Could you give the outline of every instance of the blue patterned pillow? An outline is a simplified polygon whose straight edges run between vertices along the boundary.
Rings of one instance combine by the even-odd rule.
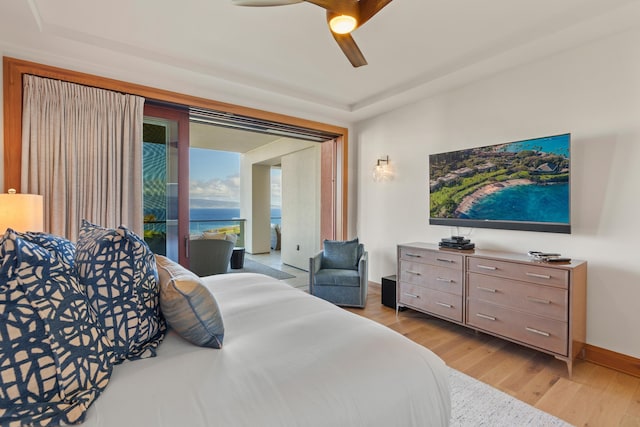
[[[106,229],[83,220],[76,248],[75,261],[80,285],[85,288],[88,298],[112,343],[116,359],[115,363],[120,363],[126,359],[132,360],[156,356],[157,347],[164,337],[166,325],[160,311],[156,266],[154,255],[143,240],[123,226],[116,229]]]
[[[9,229],[0,241],[0,426],[27,425],[39,426],[78,423],[84,420],[86,410],[107,386],[112,370],[112,359],[111,345],[84,296],[80,291],[73,273],[46,249],[24,239]]]
[[[67,239],[63,237],[41,232],[29,232],[23,233],[19,232],[15,232],[17,236],[24,240],[31,242],[47,250],[59,260],[64,265],[71,270],[75,269],[74,259],[75,253],[75,244]]]
[[[216,299],[197,275],[165,257],[156,254],[159,275],[160,301],[162,311],[169,325],[184,338],[195,345],[220,349],[224,338],[224,323]]]

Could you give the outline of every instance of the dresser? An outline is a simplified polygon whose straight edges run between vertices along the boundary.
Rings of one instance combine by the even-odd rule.
[[[587,261],[573,260],[569,263],[548,263],[535,261],[526,255],[514,253],[483,250],[459,251],[440,248],[433,244],[416,242],[398,245],[397,252],[398,259],[397,308],[406,307],[416,310],[523,345],[548,353],[565,362],[571,377],[573,361],[583,349],[586,336],[586,287]]]

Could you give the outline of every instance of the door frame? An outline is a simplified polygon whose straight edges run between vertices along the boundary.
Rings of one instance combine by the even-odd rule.
[[[179,263],[189,269],[188,249],[187,246],[189,242],[190,227],[189,196],[189,124],[188,109],[184,108],[166,107],[148,103],[144,103],[144,117],[155,117],[174,121],[178,124],[177,147],[177,154],[178,158],[177,171],[178,175],[177,179],[178,209],[178,259]]]
[[[338,135],[335,140],[335,148],[332,161],[323,161],[321,170],[322,182],[334,182],[329,189],[323,188],[321,194],[321,206],[331,206],[332,218],[326,217],[324,210],[321,221],[321,239],[347,239],[348,209],[348,129],[333,125],[253,108],[245,107],[194,96],[60,68],[9,57],[3,57],[3,98],[4,120],[4,189],[13,188],[19,192],[21,185],[22,127],[22,74],[28,74],[141,96],[151,100],[192,107],[208,109],[246,116],[328,132]],[[331,163],[331,169],[324,166]]]

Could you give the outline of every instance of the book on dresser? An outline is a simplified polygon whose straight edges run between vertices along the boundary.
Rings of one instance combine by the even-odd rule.
[[[586,298],[587,262],[573,259],[565,263],[547,263],[533,260],[526,254],[484,250],[454,250],[442,248],[435,244],[415,242],[397,245],[397,308],[410,308],[548,353],[565,362],[571,377],[573,361],[583,350],[586,336]]]

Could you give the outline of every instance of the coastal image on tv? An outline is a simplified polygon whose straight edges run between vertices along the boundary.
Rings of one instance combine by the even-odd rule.
[[[429,155],[430,224],[570,233],[570,134],[559,135]]]

